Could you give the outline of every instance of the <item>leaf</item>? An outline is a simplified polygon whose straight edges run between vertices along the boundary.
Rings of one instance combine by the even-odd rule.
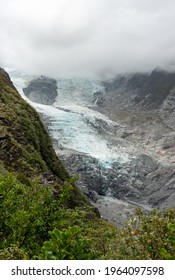
[[[173,232],[174,230],[175,232],[175,225],[171,223],[170,222],[167,226],[169,230]]]

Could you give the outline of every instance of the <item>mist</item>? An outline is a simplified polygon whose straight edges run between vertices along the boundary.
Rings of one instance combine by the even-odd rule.
[[[48,75],[54,77],[75,77],[98,78],[110,78],[120,73],[131,72],[146,72],[158,67],[171,71],[175,71],[175,1],[169,0],[69,0],[0,0],[0,67],[11,67],[26,73]]]

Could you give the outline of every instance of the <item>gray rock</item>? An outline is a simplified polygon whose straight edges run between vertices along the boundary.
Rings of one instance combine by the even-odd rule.
[[[49,105],[53,104],[57,95],[57,84],[56,80],[42,76],[41,77],[31,81],[26,88],[23,88],[23,91],[26,96],[32,101],[38,103]]]
[[[105,97],[104,93],[100,92],[94,92],[93,95],[93,101],[94,105],[103,106],[103,105],[105,101]]]

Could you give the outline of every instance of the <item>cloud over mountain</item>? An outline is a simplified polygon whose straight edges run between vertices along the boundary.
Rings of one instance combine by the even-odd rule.
[[[1,65],[10,66],[29,72],[36,73],[41,73],[54,76],[68,76],[109,77],[117,73],[135,71],[148,71],[158,66],[173,70],[175,69],[175,41],[174,37],[175,21],[175,1],[171,0],[121,0],[41,0],[0,0],[0,36],[1,40],[0,49],[0,59]]]

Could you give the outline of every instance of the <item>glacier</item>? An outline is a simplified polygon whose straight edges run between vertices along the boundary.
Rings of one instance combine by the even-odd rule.
[[[64,148],[87,154],[98,159],[103,166],[109,168],[113,162],[119,162],[117,161],[125,162],[129,160],[128,155],[114,146],[99,133],[99,127],[103,129],[106,134],[113,134],[120,125],[115,122],[111,121],[108,117],[90,108],[90,107],[97,106],[92,103],[92,96],[95,91],[104,91],[104,88],[99,81],[93,81],[82,79],[57,79],[58,91],[58,95],[53,105],[44,105],[30,101],[23,93],[23,88],[33,79],[37,76],[27,75],[12,69],[6,69],[9,73],[12,80],[15,86],[23,98],[41,114],[47,117],[49,123],[48,126],[48,130],[53,140],[58,141],[58,145]]]

